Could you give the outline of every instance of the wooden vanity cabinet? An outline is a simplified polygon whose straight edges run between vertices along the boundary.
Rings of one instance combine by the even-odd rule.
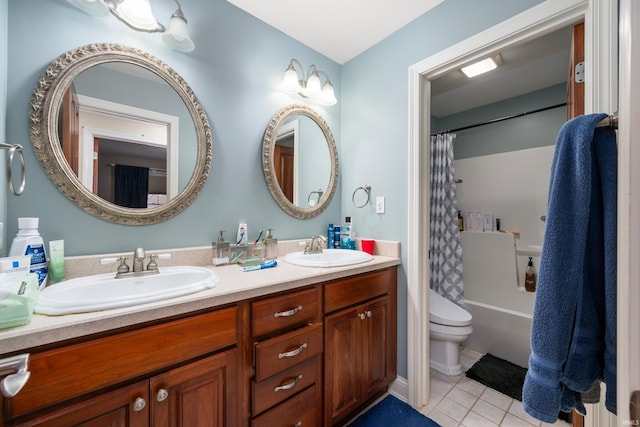
[[[11,426],[233,426],[241,425],[238,376],[237,323],[237,307],[230,307],[212,312],[193,316],[39,352],[32,352],[30,365],[31,377],[25,388],[13,398],[3,400],[2,425]]]
[[[325,361],[324,366],[324,425],[329,426],[342,424],[372,400],[384,392],[397,375],[397,323],[396,268],[390,268],[324,284],[324,325],[325,329],[324,340]]]
[[[317,426],[321,425],[322,409],[322,368],[323,336],[321,302],[321,285],[271,296],[251,303],[251,322],[254,376],[251,380],[251,419],[250,423],[252,427],[268,427]]]

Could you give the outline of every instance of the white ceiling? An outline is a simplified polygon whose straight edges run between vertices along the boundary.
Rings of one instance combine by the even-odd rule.
[[[343,64],[382,40],[440,3],[445,0],[403,0],[399,3],[395,1],[385,0],[323,0],[319,1],[301,0],[227,0],[231,3],[338,63]]]
[[[402,0],[401,6],[389,0],[333,0],[313,1],[307,0],[226,0],[245,11],[340,64],[345,63],[439,4],[445,0]],[[478,107],[551,86],[566,81],[572,32],[567,28],[500,53],[503,63],[496,71],[469,80],[459,71],[455,71],[432,82],[432,112],[434,116],[441,117]]]
[[[572,27],[567,27],[524,44],[507,49],[499,53],[503,63],[494,71],[469,79],[460,70],[452,71],[446,75],[432,81],[431,112],[436,117],[442,117],[528,93],[551,86],[566,82],[568,75],[570,53],[571,49]]]

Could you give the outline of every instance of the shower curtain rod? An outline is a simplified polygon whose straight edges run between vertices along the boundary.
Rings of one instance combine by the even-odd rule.
[[[432,134],[432,136],[438,134],[455,132],[469,129],[496,123],[524,116],[557,108],[562,107],[567,105],[567,102],[558,104],[533,110],[521,113],[503,117],[490,120],[484,122],[453,129],[439,132]]]

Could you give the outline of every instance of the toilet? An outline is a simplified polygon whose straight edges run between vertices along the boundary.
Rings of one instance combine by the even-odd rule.
[[[472,318],[471,314],[459,306],[430,289],[430,320],[429,324],[430,336],[430,367],[437,371],[449,376],[460,375],[463,371],[459,356],[459,345],[467,339],[473,331],[471,324]]]

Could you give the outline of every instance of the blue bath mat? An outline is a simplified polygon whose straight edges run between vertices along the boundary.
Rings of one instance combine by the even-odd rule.
[[[380,402],[354,420],[348,427],[387,427],[391,426],[398,427],[441,427],[441,426],[400,400],[393,396],[389,395]]]

